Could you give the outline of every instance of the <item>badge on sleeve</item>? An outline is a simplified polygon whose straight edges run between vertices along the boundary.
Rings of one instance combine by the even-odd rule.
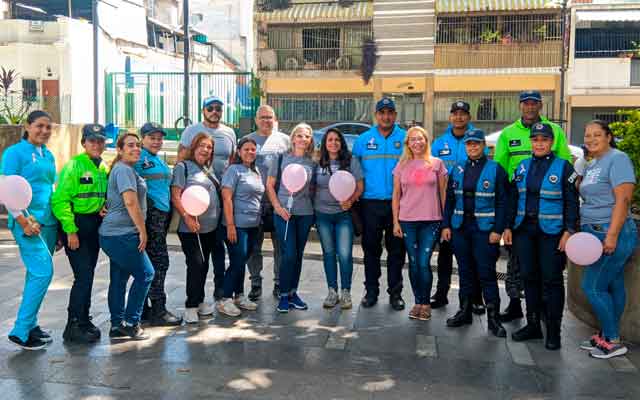
[[[570,183],[574,183],[578,176],[578,174],[574,171],[570,176],[568,179],[569,184]]]
[[[519,139],[513,139],[509,141],[509,147],[516,147],[521,145],[521,140]]]
[[[488,189],[490,186],[490,181],[488,180],[484,180],[482,185],[484,189]]]
[[[451,150],[448,148],[442,148],[444,149],[440,149],[438,153],[439,156],[447,156],[451,154]]]
[[[555,184],[557,183],[559,179],[558,176],[553,174],[554,175],[550,175],[548,179],[550,183]]]
[[[394,143],[394,147],[397,149],[400,149],[402,145],[403,144],[399,141],[395,141]]]

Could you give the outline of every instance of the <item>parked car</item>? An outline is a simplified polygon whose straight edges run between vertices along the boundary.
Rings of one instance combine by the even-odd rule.
[[[320,148],[322,138],[328,130],[334,128],[339,130],[344,136],[348,146],[351,150],[355,141],[360,134],[370,129],[371,125],[363,122],[338,122],[314,131],[314,140],[316,149]]]
[[[486,141],[487,145],[491,148],[491,154],[493,154],[496,145],[499,137],[502,131],[497,131],[486,136]],[[569,145],[569,148],[574,160],[578,158],[583,157],[583,151],[581,147],[573,145]]]

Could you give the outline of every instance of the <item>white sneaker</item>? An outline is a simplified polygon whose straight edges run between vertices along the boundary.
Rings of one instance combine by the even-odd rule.
[[[325,299],[323,303],[323,307],[326,308],[331,308],[335,307],[338,303],[339,302],[339,298],[337,293],[335,289],[331,288],[329,288],[327,297]]]
[[[218,312],[228,316],[236,317],[241,315],[241,310],[236,306],[231,298],[228,298],[216,303],[216,308]]]
[[[198,314],[201,316],[209,316],[213,314],[214,312],[214,307],[211,305],[207,303],[200,303],[198,306]]]
[[[340,302],[340,306],[342,310],[351,309],[352,307],[352,301],[350,291],[346,289],[342,289],[341,293]]]
[[[194,324],[199,322],[198,309],[198,308],[193,307],[195,308],[186,308],[184,314],[184,321],[188,324]]]
[[[239,308],[244,310],[253,311],[257,310],[257,305],[255,302],[251,301],[242,294],[237,296],[234,300],[234,304]]]

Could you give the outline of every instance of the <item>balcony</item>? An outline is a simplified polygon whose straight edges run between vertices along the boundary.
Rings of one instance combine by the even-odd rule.
[[[570,74],[569,91],[569,95],[602,94],[616,94],[620,95],[629,94],[633,94],[637,95],[640,90],[640,59],[614,57],[612,58],[575,58],[572,70]]]
[[[486,43],[470,44],[436,44],[435,49],[435,68],[442,69],[471,68],[506,68],[559,67],[561,62],[561,41],[549,41],[537,43],[521,43],[499,44]]]
[[[259,69],[262,71],[295,71],[304,70],[327,71],[349,71],[359,69],[362,59],[362,52],[361,48],[300,48],[298,49],[263,49],[259,50]]]

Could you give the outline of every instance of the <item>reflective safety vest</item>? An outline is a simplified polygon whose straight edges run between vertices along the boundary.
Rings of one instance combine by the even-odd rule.
[[[563,225],[563,195],[562,178],[565,160],[559,158],[555,158],[544,177],[540,188],[539,199],[538,217],[540,228],[546,233],[551,235],[558,234],[562,231]],[[527,189],[527,177],[532,159],[525,159],[520,163],[515,172],[514,179],[517,185],[518,193],[518,203],[517,214],[514,228],[518,228],[524,219],[526,211]]]
[[[496,173],[498,165],[495,161],[487,160],[477,182],[474,198],[475,205],[474,214],[478,228],[482,231],[490,231],[495,224],[495,193]],[[451,178],[453,182],[455,198],[455,208],[452,218],[451,225],[454,229],[458,229],[462,226],[464,219],[464,193],[463,189],[464,173],[464,169],[463,165],[459,164],[453,169]]]

